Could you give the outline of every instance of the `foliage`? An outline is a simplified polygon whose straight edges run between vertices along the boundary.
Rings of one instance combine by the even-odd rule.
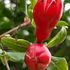
[[[24,19],[27,15],[30,18],[31,22],[31,26],[27,27],[17,30],[15,34],[14,35],[14,31],[11,35],[7,36],[7,35],[1,38],[0,43],[0,70],[6,70],[6,67],[4,65],[6,64],[4,58],[5,57],[9,63],[10,67],[11,70],[28,70],[28,68],[26,66],[24,61],[25,57],[25,52],[29,44],[34,43],[35,41],[35,36],[34,34],[35,30],[35,26],[32,14],[34,6],[36,2],[36,0],[8,0],[10,1],[6,0],[0,0],[0,34],[2,34],[11,29],[24,22]],[[47,46],[48,44],[48,47],[50,50],[53,56],[52,57],[52,61],[47,70],[68,70],[68,69],[70,66],[70,28],[69,30],[70,26],[70,8],[69,10],[65,10],[65,6],[64,8],[64,12],[63,15],[61,19],[61,21],[59,21],[57,26],[52,33],[51,38],[50,36],[49,40],[44,42]],[[64,0],[64,5],[66,6],[67,3],[70,3],[70,1],[68,0]],[[5,1],[9,2],[9,4],[5,4],[7,3]]]

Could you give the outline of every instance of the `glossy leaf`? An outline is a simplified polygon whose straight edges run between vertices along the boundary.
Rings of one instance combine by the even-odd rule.
[[[65,58],[56,57],[52,57],[52,61],[47,70],[68,70],[68,66],[67,62]]]
[[[56,36],[52,38],[48,44],[49,49],[50,48],[59,44],[63,42],[65,39],[67,35],[67,31],[65,26],[63,26],[60,31],[56,34]]]
[[[24,52],[27,48],[30,43],[27,41],[23,39],[17,39],[10,37],[6,36],[8,37],[5,37],[1,38],[1,43],[5,46],[13,50],[18,51]]]
[[[25,57],[25,53],[17,52],[7,52],[7,56],[10,58],[10,62],[11,61],[17,62],[24,61]]]

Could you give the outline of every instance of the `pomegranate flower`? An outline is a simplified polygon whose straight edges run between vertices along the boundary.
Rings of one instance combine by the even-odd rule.
[[[36,26],[36,38],[37,42],[43,42],[43,41],[48,39],[50,36],[52,31],[56,25],[57,23],[60,19],[62,15],[63,11],[63,4],[61,0],[38,0],[35,6],[33,11],[33,15]]]

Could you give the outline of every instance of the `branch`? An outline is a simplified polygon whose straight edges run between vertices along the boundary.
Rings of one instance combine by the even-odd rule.
[[[0,34],[0,39],[6,35],[7,34],[12,34],[12,33],[17,31],[18,29],[23,28],[30,25],[31,23],[30,19],[27,17],[25,17],[24,20],[24,22],[16,27],[15,27],[12,29],[6,32],[1,35]]]

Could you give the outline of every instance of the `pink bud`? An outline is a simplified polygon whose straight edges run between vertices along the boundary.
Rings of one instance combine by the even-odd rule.
[[[40,44],[34,44],[30,45],[26,52],[25,61],[29,69],[30,70],[45,70],[50,63],[51,61],[51,54],[47,47],[44,46],[46,45]]]

